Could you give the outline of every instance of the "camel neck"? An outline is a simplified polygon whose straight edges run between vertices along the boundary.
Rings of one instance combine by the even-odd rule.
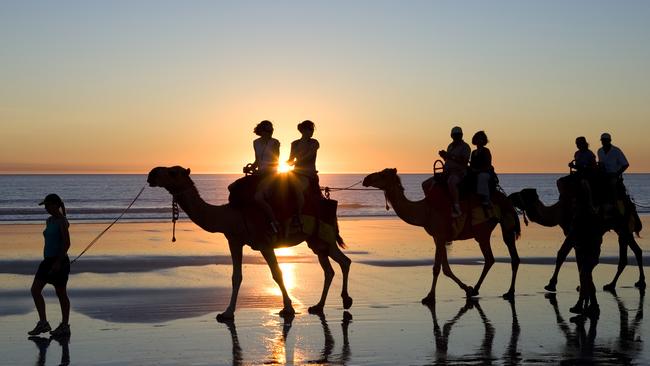
[[[215,232],[226,233],[233,228],[234,221],[239,216],[234,214],[234,210],[227,205],[218,206],[209,204],[201,198],[197,190],[193,188],[174,194],[174,198],[181,208],[189,217],[193,222],[203,229],[209,232]]]
[[[545,206],[539,199],[534,202],[532,206],[527,212],[528,216],[532,221],[544,226],[550,227],[558,225],[562,223],[562,213],[560,201],[550,206]]]
[[[425,226],[430,215],[429,209],[426,202],[424,200],[418,201],[411,201],[404,195],[404,188],[398,183],[384,191],[387,199],[392,206],[399,218],[412,225],[419,226]]]

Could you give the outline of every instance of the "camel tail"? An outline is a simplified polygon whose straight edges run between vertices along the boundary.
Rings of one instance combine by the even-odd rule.
[[[336,241],[339,247],[345,249],[347,247],[342,237],[337,233],[336,237]]]

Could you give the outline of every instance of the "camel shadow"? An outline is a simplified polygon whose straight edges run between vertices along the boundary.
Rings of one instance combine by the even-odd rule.
[[[62,350],[61,359],[59,365],[62,366],[66,366],[70,364],[70,352],[69,350],[70,336],[50,337],[35,336],[31,336],[27,338],[33,342],[34,342],[38,350],[38,354],[37,359],[35,363],[36,366],[42,366],[46,365],[46,361],[47,351],[53,339],[55,341],[61,346]]]
[[[324,337],[324,345],[319,355],[318,359],[301,361],[301,363],[308,364],[335,364],[344,365],[349,362],[351,354],[349,342],[348,331],[349,325],[352,320],[352,316],[349,312],[344,311],[341,325],[343,336],[343,343],[340,353],[333,356],[335,341],[324,314],[318,314]],[[270,343],[270,354],[262,364],[277,364],[292,363],[293,359],[292,355],[293,351],[286,348],[286,341],[293,322],[294,317],[283,318],[282,329],[276,335]],[[248,364],[244,359],[244,352],[242,349],[234,320],[229,319],[220,322],[226,325],[231,337],[232,345],[232,364],[238,366]]]
[[[459,310],[454,317],[447,321],[441,328],[437,316],[435,304],[427,306],[431,313],[433,324],[433,331],[436,347],[435,353],[433,357],[433,364],[478,363],[476,364],[492,364],[496,359],[493,354],[492,350],[495,336],[495,329],[481,307],[477,299],[468,298],[466,302]],[[452,357],[448,356],[449,340],[452,329],[461,318],[472,309],[476,310],[484,327],[484,335],[480,346],[473,352],[469,351],[461,357]],[[516,353],[519,332],[515,332],[515,337],[511,339],[511,343],[506,353],[513,349]]]

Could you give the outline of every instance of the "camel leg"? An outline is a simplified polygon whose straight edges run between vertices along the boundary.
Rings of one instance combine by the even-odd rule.
[[[603,290],[608,291],[614,291],[618,280],[628,263],[627,256],[627,244],[626,240],[629,240],[629,236],[623,233],[618,235],[619,255],[619,259],[615,276],[611,282],[603,286]]]
[[[488,272],[495,262],[495,261],[490,245],[489,237],[485,238],[477,239],[479,246],[484,257],[484,264],[482,272],[477,282],[474,287],[470,293],[470,296],[478,296],[480,288]]]
[[[436,251],[434,260],[433,271],[433,278],[431,288],[427,296],[422,299],[421,303],[425,305],[431,306],[435,305],[435,290],[437,282],[441,269],[441,265],[442,261],[439,248],[441,247],[436,246]]]
[[[261,252],[269,267],[272,273],[273,278],[280,288],[282,294],[284,307],[280,312],[280,316],[289,318],[295,315],[295,311],[292,306],[292,303],[287,292],[284,284],[283,279],[282,273],[280,268],[275,254],[273,248],[261,250]]]
[[[557,253],[556,261],[554,271],[552,276],[548,284],[543,288],[548,291],[555,292],[556,290],[556,286],[558,279],[559,272],[562,265],[565,261],[572,248],[572,246],[567,237],[565,239]]]
[[[222,313],[217,315],[217,321],[222,322],[234,319],[234,315],[238,294],[243,277],[242,274],[242,252],[243,246],[238,243],[229,243],[229,245],[233,267],[232,282],[232,290],[230,302],[228,308]]]
[[[440,252],[440,254],[442,269],[443,274],[452,279],[461,289],[465,291],[467,296],[471,296],[471,292],[472,290],[471,286],[465,285],[460,279],[456,277],[451,268],[448,261],[445,245],[446,240],[439,244],[441,245],[436,244],[436,250]]]
[[[643,266],[643,258],[642,251],[640,247],[632,235],[630,233],[630,239],[628,242],[629,247],[633,252],[635,256],[639,270],[639,279],[634,285],[638,288],[642,290],[646,288],[645,276]]]
[[[503,238],[506,245],[508,249],[511,260],[511,271],[512,269],[511,283],[508,292],[502,295],[503,299],[514,300],[515,288],[516,281],[520,259],[517,251],[516,244],[515,235],[513,231],[508,233],[504,233]]]
[[[329,255],[334,261],[338,263],[342,271],[343,278],[341,295],[344,309],[348,309],[352,306],[353,300],[348,293],[348,283],[349,273],[351,261],[339,248],[336,244],[330,244]]]
[[[325,303],[330,286],[335,273],[330,263],[327,255],[323,254],[319,254],[318,257],[319,262],[324,272],[324,284],[320,300],[316,305],[309,307],[308,312],[312,314],[322,314]]]

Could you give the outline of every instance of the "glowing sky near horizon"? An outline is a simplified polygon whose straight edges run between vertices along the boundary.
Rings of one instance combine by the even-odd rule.
[[[596,150],[601,131],[613,134],[613,143],[625,150],[633,172],[650,172],[650,1],[361,1],[293,2],[149,1],[127,2],[66,1],[56,2],[6,1],[0,2],[0,172],[147,172],[152,166],[180,164],[197,172],[237,172],[252,159],[252,127],[263,118],[273,121],[286,159],[290,142],[300,136],[294,126],[303,119],[313,119],[321,146],[317,162],[320,172],[369,172],[392,166],[404,172],[429,172],[437,151],[448,145],[450,128],[457,124],[465,128],[467,141],[480,128],[487,132],[497,172],[565,172],[575,149],[574,138],[584,134]]]

